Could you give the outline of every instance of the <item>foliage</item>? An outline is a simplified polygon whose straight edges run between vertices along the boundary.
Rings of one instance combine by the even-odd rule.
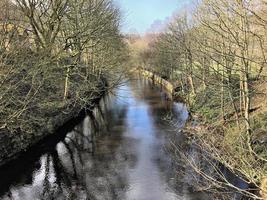
[[[13,133],[18,132],[25,134],[30,133],[34,134],[40,127],[44,127],[52,117],[67,114],[71,115],[75,111],[90,106],[101,93],[109,87],[113,87],[119,83],[122,71],[120,68],[127,57],[127,48],[123,36],[119,33],[120,19],[120,13],[111,0],[61,0],[57,1],[47,0],[19,0],[11,1],[7,0],[1,3],[0,30],[0,114],[0,129]]]
[[[165,32],[158,36],[155,42],[151,44],[150,50],[152,55],[148,59],[147,69],[155,72],[174,82],[179,88],[179,93],[184,97],[191,112],[201,115],[203,124],[200,136],[200,145],[214,157],[234,172],[244,177],[249,185],[253,185],[259,188],[267,173],[266,139],[259,139],[259,132],[266,137],[267,126],[264,122],[266,114],[266,105],[259,106],[266,98],[266,90],[260,90],[257,86],[259,82],[263,82],[262,87],[265,87],[267,70],[266,66],[267,40],[266,35],[267,27],[266,14],[267,6],[265,1],[244,1],[224,0],[220,1],[206,0],[198,4],[192,16],[188,13],[177,15],[169,25],[169,27]],[[267,193],[261,187],[261,194]],[[259,114],[258,109],[263,113]]]

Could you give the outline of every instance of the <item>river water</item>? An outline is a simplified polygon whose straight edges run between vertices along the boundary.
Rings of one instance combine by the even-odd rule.
[[[176,135],[176,139],[182,144],[185,139],[178,133],[178,129],[184,125],[188,116],[186,108],[183,104],[169,101],[166,94],[159,87],[153,86],[148,80],[138,79],[128,81],[102,100],[98,109],[94,111],[95,120],[88,116],[79,123],[61,139],[55,143],[43,146],[38,150],[28,153],[26,157],[13,162],[11,166],[1,169],[0,176],[0,199],[21,199],[25,200],[48,199],[79,199],[114,200],[118,199],[125,200],[205,200],[211,199],[206,194],[195,192],[190,186],[190,178],[183,168],[178,171],[171,157],[166,149],[172,135]],[[171,117],[176,122],[175,126],[171,126],[167,119]]]

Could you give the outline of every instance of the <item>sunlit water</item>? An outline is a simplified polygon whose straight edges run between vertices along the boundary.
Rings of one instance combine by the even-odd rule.
[[[105,97],[100,106],[102,111],[94,111],[97,122],[92,121],[88,116],[70,132],[66,136],[63,140],[59,141],[56,146],[48,147],[40,153],[32,152],[28,154],[28,160],[19,160],[11,167],[1,170],[0,189],[0,199],[21,199],[25,200],[46,199],[63,199],[130,200],[187,200],[210,199],[205,194],[194,192],[189,186],[190,179],[185,172],[177,171],[169,153],[164,149],[169,142],[170,135],[176,134],[178,139],[183,144],[183,137],[178,134],[178,128],[183,126],[188,116],[186,108],[183,104],[170,102],[163,91],[144,80],[133,80],[124,84],[111,95]],[[176,125],[172,127],[165,118],[174,117]],[[96,140],[91,136],[96,134]],[[96,142],[92,142],[93,138]]]

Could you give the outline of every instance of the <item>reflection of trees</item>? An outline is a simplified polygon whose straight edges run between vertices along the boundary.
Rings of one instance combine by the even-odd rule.
[[[38,162],[39,154],[37,153],[38,154],[33,153],[30,157],[28,156],[24,156],[15,161],[10,162],[8,165],[1,167],[0,172],[0,199],[6,193],[11,198],[10,188],[14,183],[18,183],[31,184],[33,180],[32,173],[32,172],[40,169],[41,167],[40,163]]]
[[[173,103],[168,96],[168,94],[159,86],[153,84],[150,80],[140,78],[137,81],[131,82],[130,81],[131,91],[133,91],[133,96],[140,101],[145,101],[145,102],[149,107],[149,111],[153,117],[153,120],[162,124],[162,118],[166,116],[167,114],[170,115],[175,112],[173,107]]]
[[[122,134],[126,126],[125,122],[128,104],[122,104],[112,100],[109,96],[103,105],[98,107],[95,111],[88,112],[88,116],[83,122],[79,124],[54,148],[50,149],[42,158],[42,162],[40,161],[38,174],[41,178],[38,183],[38,190],[42,191],[40,195],[40,199],[108,199],[122,199],[127,186],[127,177],[126,170],[127,166],[131,167],[135,165],[137,160],[134,154],[126,150],[135,148],[131,146],[135,141],[128,141],[127,137],[123,137]],[[172,111],[172,105],[160,91],[156,87],[151,89],[151,85],[140,82],[135,83],[131,83],[133,88],[132,90],[136,98],[140,98],[140,101],[144,101],[148,106],[148,110],[152,116],[152,122],[154,127],[159,130],[164,130],[164,135],[166,132],[162,120],[165,114]],[[183,194],[183,186],[184,182],[180,182],[173,186],[171,177],[174,176],[173,164],[166,155],[161,152],[155,160],[159,162],[158,165],[167,183],[175,188],[179,188],[178,194]],[[32,173],[36,169],[32,167],[27,176],[32,180],[27,183],[33,185],[33,179],[37,176]],[[162,137],[163,131],[156,132],[156,137]],[[24,180],[20,181],[15,181],[17,185],[25,184]],[[112,108],[107,109],[106,104],[112,105]],[[176,178],[183,180],[182,175]],[[159,146],[154,147],[159,149]]]
[[[96,120],[95,114],[92,112],[87,116],[90,116],[90,128],[96,129],[90,134],[86,135],[81,125],[77,126],[71,134],[68,134],[65,140],[60,143],[65,147],[65,153],[54,151],[53,156],[57,156],[53,160],[54,166],[58,166],[58,170],[54,170],[59,175],[56,175],[57,182],[58,188],[62,188],[61,185],[66,191],[65,192],[61,191],[62,194],[66,193],[71,194],[73,198],[77,198],[77,188],[81,189],[86,197],[90,197],[92,199],[96,199],[95,194],[99,195],[104,191],[100,191],[101,185],[97,185],[97,179],[100,178],[104,179],[105,185],[105,190],[108,194],[107,196],[111,199],[116,199],[118,195],[116,189],[118,184],[117,181],[122,181],[124,183],[121,185],[125,185],[125,178],[120,177],[119,172],[118,174],[114,174],[116,170],[118,162],[119,162],[116,158],[116,154],[114,154],[115,149],[119,146],[119,141],[116,142],[117,146],[112,145],[111,153],[106,152],[105,154],[99,156],[96,151],[94,157],[92,157],[87,153],[91,153],[94,149],[94,144],[90,150],[86,144],[93,142],[92,137],[96,137],[98,132],[101,130],[101,123]],[[105,117],[102,111],[99,111],[101,117]],[[90,167],[84,165],[90,161]],[[118,177],[119,180],[110,180],[115,177]],[[66,168],[71,168],[73,171],[66,170]],[[46,190],[51,191],[52,187]],[[65,161],[63,165],[61,159]],[[109,115],[110,118],[113,115]],[[46,166],[51,166],[47,164]]]
[[[142,79],[138,81],[144,84],[139,87],[139,83],[133,82],[131,86],[134,96],[141,101],[145,101],[146,105],[148,105],[148,111],[151,117],[156,137],[170,140],[170,142],[166,142],[165,147],[168,155],[172,157],[171,161],[165,152],[157,151],[158,146],[154,148],[158,153],[155,161],[163,175],[162,179],[165,179],[169,186],[178,194],[183,195],[186,190],[191,192],[187,195],[194,199],[215,199],[214,194],[197,192],[195,191],[203,191],[207,190],[215,192],[219,199],[222,199],[220,194],[223,194],[225,200],[229,196],[232,198],[238,199],[242,198],[241,189],[247,189],[248,185],[241,178],[236,176],[228,169],[220,163],[217,162],[203,149],[196,148],[196,145],[190,144],[186,137],[184,137],[175,130],[182,128],[186,114],[182,107],[182,104],[173,104],[159,88],[158,86],[151,86],[152,83]],[[230,184],[226,185],[227,190],[222,190],[223,181]],[[167,115],[168,117],[165,124],[163,118]],[[170,121],[174,125],[172,132],[171,130]],[[239,192],[233,192],[236,188],[240,188]],[[137,92],[134,88],[138,88]],[[230,185],[234,186],[232,189]],[[188,162],[184,162],[185,159]]]
[[[181,162],[176,162],[178,154],[174,151],[170,142],[170,141],[174,141],[177,145],[182,146],[181,150],[188,148],[186,138],[181,135],[177,135],[177,127],[181,128],[185,122],[187,112],[185,107],[181,104],[175,104],[170,100],[165,92],[160,87],[153,85],[153,83],[149,81],[142,79],[138,81],[141,82],[140,88],[138,83],[133,82],[131,86],[133,92],[137,87],[138,89],[133,95],[141,101],[144,101],[147,106],[148,104],[148,112],[151,117],[154,129],[154,134],[162,143],[154,146],[154,151],[157,152],[155,158],[153,158],[162,175],[162,180],[165,180],[169,188],[177,194],[177,195],[182,196],[186,199],[206,199],[204,200],[212,199],[205,194],[194,191],[190,185],[190,175],[195,176],[190,172],[188,171],[185,164]],[[177,126],[171,126],[170,121],[174,121]]]
[[[39,168],[33,162],[27,173],[23,176],[23,169],[18,175],[24,178],[19,179],[10,179],[7,188],[3,188],[3,192],[10,191],[4,196],[12,198],[12,192],[8,187],[12,185],[16,189],[20,192],[20,185],[30,184],[32,188],[28,195],[33,195],[37,192],[40,199],[100,199],[100,197],[106,199],[117,199],[122,196],[124,188],[127,184],[127,177],[124,170],[128,161],[126,154],[120,147],[123,142],[122,134],[124,131],[127,108],[126,105],[104,110],[106,106],[99,106],[93,111],[89,112],[85,121],[79,124],[70,132],[66,136],[57,146],[51,149],[42,156],[37,155],[35,163],[39,157]],[[6,179],[2,185],[7,184]],[[110,133],[109,137],[106,133]],[[39,178],[35,180],[38,175]]]
[[[182,128],[186,121],[187,117],[187,110],[184,104],[180,103],[176,103],[170,100],[166,91],[159,86],[154,84],[149,80],[141,78],[134,82],[130,82],[131,90],[133,93],[134,97],[140,100],[145,102],[149,109],[148,110],[149,114],[154,117],[150,118],[153,119],[153,124],[157,130],[165,130],[170,128],[170,120],[175,124],[175,129],[177,125],[177,127]]]
[[[242,194],[242,192],[238,192],[229,185],[233,185],[237,188],[244,189],[248,188],[247,183],[239,177],[235,175],[222,164],[212,158],[208,152],[195,143],[194,139],[183,136],[180,134],[173,134],[170,138],[170,142],[166,148],[169,154],[172,158],[173,168],[176,172],[176,181],[174,186],[173,184],[173,188],[180,190],[182,185],[187,188],[187,190],[191,191],[193,198],[196,194],[200,198],[201,194],[205,199],[222,199],[226,200],[233,199],[238,200],[242,199],[246,199]],[[230,183],[225,187],[224,181]]]

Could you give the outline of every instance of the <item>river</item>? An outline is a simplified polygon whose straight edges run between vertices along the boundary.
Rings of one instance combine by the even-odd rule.
[[[30,152],[26,156],[15,161],[7,167],[0,170],[0,199],[21,199],[25,200],[48,199],[64,199],[131,200],[209,200],[207,194],[195,192],[189,184],[191,180],[186,171],[178,171],[166,148],[172,135],[176,135],[179,142],[183,144],[184,138],[178,131],[185,123],[188,116],[187,109],[183,104],[172,102],[167,97],[166,93],[146,80],[139,79],[128,81],[102,100],[98,109],[94,110],[96,121],[88,116],[77,124],[73,129],[56,142],[51,142]],[[172,127],[166,118],[175,118],[176,125]]]

